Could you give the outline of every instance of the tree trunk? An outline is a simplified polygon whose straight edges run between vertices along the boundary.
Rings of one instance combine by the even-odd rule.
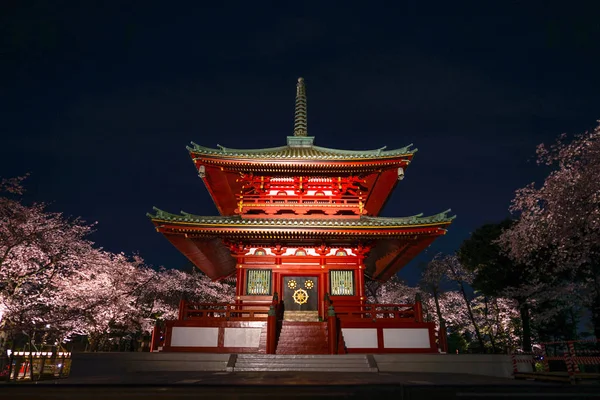
[[[596,299],[595,299],[591,308],[591,315],[592,313],[591,319],[593,324],[594,330],[594,334],[597,340],[600,340],[600,296],[596,296]]]
[[[28,360],[29,364],[29,371],[30,382],[34,382],[33,365],[33,356],[34,350],[33,352],[32,336],[34,333],[29,332],[28,338],[29,352]]]
[[[462,282],[459,282],[459,285],[463,298],[465,302],[469,317],[473,326],[480,346],[483,352],[485,350],[485,344],[482,337],[480,330],[476,323],[469,300]]]
[[[96,333],[97,332],[93,332],[89,334],[88,338],[89,344],[89,348],[90,352],[96,352],[99,350],[100,340],[100,334]]]
[[[496,355],[496,345],[495,336],[493,332],[493,326],[491,323],[489,327],[489,332],[488,334],[492,348],[492,353]],[[488,301],[487,297],[484,298],[485,310],[485,315],[486,321],[490,321],[489,313],[490,315]]]
[[[530,317],[529,308],[525,300],[521,299],[517,299],[518,309],[519,309],[522,325],[522,345],[523,351],[528,352],[532,352],[531,333],[531,324]]]
[[[439,325],[440,329],[443,325],[445,328],[445,322],[442,316],[441,309],[439,303],[439,295],[436,289],[435,291],[434,289],[433,294],[436,308],[436,312],[438,316]]]
[[[0,356],[3,356],[6,352],[7,348],[6,350],[8,339],[8,329],[6,330],[0,330]]]

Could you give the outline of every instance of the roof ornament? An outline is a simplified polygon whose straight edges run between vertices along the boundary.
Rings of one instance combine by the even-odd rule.
[[[300,77],[296,86],[295,112],[294,129],[294,136],[298,136],[307,137],[307,103],[306,92],[304,83],[304,79]]]

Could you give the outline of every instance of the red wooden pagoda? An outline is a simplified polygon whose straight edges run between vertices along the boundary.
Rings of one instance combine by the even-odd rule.
[[[418,352],[437,352],[433,323],[423,321],[420,303],[397,305],[375,305],[366,303],[365,278],[384,281],[391,277],[446,230],[453,218],[446,211],[429,217],[418,216],[385,218],[378,215],[396,184],[401,180],[416,151],[409,146],[394,150],[379,149],[362,151],[332,149],[316,146],[313,137],[307,135],[306,96],[304,82],[301,77],[297,84],[294,133],[287,138],[287,145],[268,149],[239,150],[220,146],[216,149],[193,144],[188,149],[197,170],[218,209],[220,216],[174,215],[155,208],[155,215],[149,215],[157,230],[209,277],[216,280],[234,275],[237,279],[235,304],[193,304],[182,302],[178,321],[168,321],[161,349],[165,351],[258,352],[275,353]]]

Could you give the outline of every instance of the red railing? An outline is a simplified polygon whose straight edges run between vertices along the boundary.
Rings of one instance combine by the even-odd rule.
[[[282,208],[305,209],[312,209],[333,212],[344,210],[354,211],[359,215],[364,212],[364,203],[362,197],[358,196],[339,196],[298,195],[238,195],[238,209],[235,211],[242,214],[249,210],[261,210],[268,214],[275,212]]]
[[[209,319],[213,320],[217,319],[230,320],[257,319],[266,320],[268,315],[269,308],[271,304],[263,302],[246,302],[238,304],[218,303],[190,303],[183,301],[180,303],[179,316],[179,320]]]
[[[295,205],[300,204],[312,205],[317,204],[356,205],[355,206],[362,202],[362,197],[358,196],[340,195],[271,195],[259,194],[257,195],[238,195],[238,201],[242,200],[245,206],[248,205],[254,205],[258,203],[263,204],[291,204]]]
[[[345,319],[353,318],[386,319],[402,319],[412,321],[421,322],[422,320],[419,304],[369,304],[358,306],[336,306],[334,301],[335,314],[340,318]]]

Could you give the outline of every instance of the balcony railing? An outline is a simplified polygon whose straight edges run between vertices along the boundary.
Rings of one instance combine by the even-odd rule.
[[[212,320],[228,320],[267,319],[270,303],[260,302],[246,302],[242,304],[214,303],[195,303],[181,302],[179,313],[179,320],[211,319]]]
[[[358,215],[365,213],[363,200],[362,196],[344,196],[306,195],[238,195],[238,213],[244,214],[250,210],[261,210],[268,214],[272,214],[282,209],[292,209],[304,212],[311,210],[320,210],[328,213],[332,213],[345,210],[354,212]]]
[[[362,319],[366,318],[371,319],[402,319],[408,321],[413,321],[418,322],[422,321],[420,306],[420,304],[366,304],[359,307],[355,306],[335,306],[334,302],[335,314],[341,319]]]

